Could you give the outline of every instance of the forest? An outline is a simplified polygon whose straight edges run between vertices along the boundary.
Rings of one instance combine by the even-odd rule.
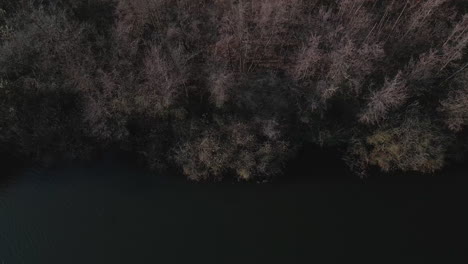
[[[242,180],[267,179],[281,174],[286,164],[295,158],[299,150],[306,145],[336,149],[351,171],[363,178],[371,171],[431,173],[466,159],[468,148],[468,0],[112,0],[1,0],[0,5],[0,153],[45,164],[60,159],[85,159],[104,149],[116,148],[136,153],[152,171],[173,168],[193,180],[219,180],[226,177]]]

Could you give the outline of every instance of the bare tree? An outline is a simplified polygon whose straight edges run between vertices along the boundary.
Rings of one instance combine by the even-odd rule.
[[[364,123],[371,124],[377,124],[385,119],[389,111],[398,107],[402,105],[408,98],[406,82],[403,78],[401,71],[391,80],[386,79],[384,86],[379,90],[373,93],[366,108],[359,118],[359,121]]]

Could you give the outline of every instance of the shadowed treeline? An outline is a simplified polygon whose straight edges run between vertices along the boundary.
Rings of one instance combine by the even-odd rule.
[[[369,169],[430,173],[464,157],[468,144],[466,125],[468,121],[468,7],[465,1],[451,0],[401,1],[345,0],[340,1],[280,0],[33,0],[5,0],[0,3],[0,149],[12,155],[48,162],[60,158],[82,158],[99,150],[116,147],[139,154],[152,169],[175,167],[193,180],[219,179],[226,175],[242,179],[266,178],[282,173],[286,161],[293,159],[304,144],[336,149],[352,171],[365,176]]]

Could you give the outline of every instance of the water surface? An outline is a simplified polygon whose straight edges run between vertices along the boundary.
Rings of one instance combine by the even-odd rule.
[[[466,229],[466,184],[455,180],[439,183],[433,180],[417,183],[406,183],[400,180],[398,184],[356,180],[348,181],[309,180],[314,176],[297,177],[292,180],[264,184],[226,183],[190,183],[181,178],[151,174],[118,158],[108,158],[101,161],[85,165],[81,164],[67,165],[51,169],[24,169],[14,175],[4,176],[0,188],[0,264],[147,263],[356,263],[361,260],[377,263],[467,263],[465,257],[468,243]]]

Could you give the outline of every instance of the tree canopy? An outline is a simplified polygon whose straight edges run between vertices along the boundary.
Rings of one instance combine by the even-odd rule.
[[[56,157],[79,158],[95,150],[117,145],[140,154],[152,169],[174,166],[192,180],[219,179],[228,175],[245,180],[271,177],[280,174],[284,165],[305,143],[340,149],[343,158],[354,172],[363,175],[372,167],[387,171],[433,172],[464,156],[468,147],[467,127],[468,119],[468,3],[456,0],[396,1],[355,0],[125,0],[5,0],[0,3],[0,148],[5,152],[42,161]]]

